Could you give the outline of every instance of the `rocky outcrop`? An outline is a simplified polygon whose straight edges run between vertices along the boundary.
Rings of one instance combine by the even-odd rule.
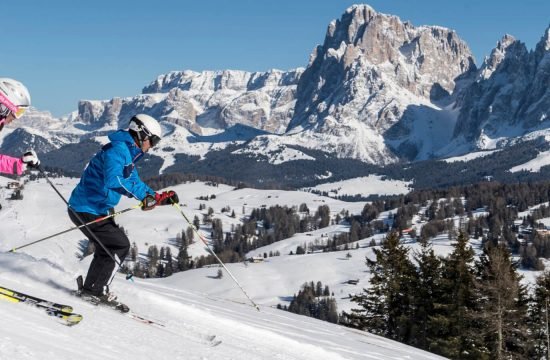
[[[203,127],[221,130],[240,124],[277,134],[285,130],[293,114],[296,86],[302,71],[301,69],[286,72],[275,70],[267,72],[222,71],[216,72],[212,71],[196,72],[191,71],[173,72],[160,76],[153,82],[144,88],[141,96],[123,99],[114,99],[108,102],[82,101],[79,105],[79,118],[85,124],[94,124],[98,126],[112,125],[118,120],[120,126],[128,122],[130,117],[137,112],[146,112],[164,121],[182,126],[195,133],[202,134]]]
[[[481,135],[492,138],[521,136],[529,132],[550,127],[549,111],[550,107],[550,28],[548,28],[534,51],[528,51],[525,45],[510,35],[505,35],[485,60],[477,75],[476,81],[462,90],[456,105],[460,112],[454,134],[455,137],[463,136],[469,142],[478,143],[479,147],[483,147],[479,142]]]

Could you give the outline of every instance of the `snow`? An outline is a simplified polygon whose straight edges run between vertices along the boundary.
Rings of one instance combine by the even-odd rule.
[[[510,169],[510,172],[518,172],[523,170],[533,172],[539,172],[542,167],[550,164],[550,151],[541,152],[533,159],[524,164],[518,165]]]
[[[482,151],[474,152],[460,156],[453,157],[441,160],[450,163],[461,161],[466,162],[475,159],[487,156],[492,154],[499,150],[494,150],[490,151]]]
[[[296,149],[289,147],[284,143],[284,139],[280,136],[274,135],[265,135],[256,138],[249,142],[246,147],[240,149],[233,152],[233,154],[248,154],[254,156],[260,153],[268,157],[268,162],[272,164],[276,165],[291,161],[302,160],[308,160],[312,161],[316,159]]]
[[[543,224],[546,227],[544,228],[548,228],[550,225],[550,218],[543,218],[538,220],[537,219],[537,223]]]
[[[542,206],[549,206],[549,202],[544,202],[546,203],[539,204],[531,207],[525,211],[521,212],[518,213],[518,219],[522,219],[532,214],[533,211],[541,207]]]
[[[411,182],[395,180],[383,180],[382,176],[374,175],[368,175],[370,176],[356,178],[335,182],[321,184],[311,188],[304,189],[305,191],[314,190],[329,192],[329,196],[358,195],[365,197],[376,194],[381,195],[392,195],[405,194],[411,191]]]
[[[349,307],[349,300],[340,299],[351,291],[358,292],[366,283],[364,257],[372,254],[372,249],[365,247],[352,251],[353,256],[346,261],[344,252],[275,257],[258,264],[226,264],[249,294],[260,305],[261,311],[255,311],[228,275],[220,279],[212,279],[217,269],[205,268],[180,273],[161,279],[136,279],[132,283],[119,274],[110,288],[137,313],[163,323],[166,327],[158,328],[138,322],[108,310],[82,302],[70,295],[76,276],[86,272],[91,257],[80,259],[82,234],[76,231],[9,253],[9,249],[71,227],[64,203],[44,180],[25,184],[23,201],[2,200],[0,236],[0,285],[74,306],[74,310],[85,318],[77,327],[65,327],[39,310],[22,305],[0,301],[0,315],[6,325],[0,329],[0,358],[27,359],[210,359],[327,359],[437,359],[441,357],[380,337],[275,309],[276,304],[288,300],[305,281],[321,281],[333,290],[339,302],[339,311]],[[321,204],[328,204],[333,212],[348,210],[352,213],[360,212],[365,203],[348,203],[303,192],[245,189],[236,190],[226,185],[209,186],[199,181],[175,186],[188,217],[199,214],[198,207],[202,202],[215,209],[215,217],[223,218],[224,228],[236,220],[220,213],[220,207],[228,205],[237,210],[277,204],[290,206],[305,203],[312,209]],[[179,231],[186,226],[180,214],[169,207],[162,207],[149,212],[133,211],[120,216],[117,220],[128,232],[129,238],[139,244],[142,253],[146,252],[146,245],[168,246]],[[62,194],[67,198],[78,179],[54,178],[53,182]],[[0,177],[0,198],[7,199],[12,192],[4,186],[11,180]],[[350,277],[363,279],[357,287],[342,283]],[[116,210],[134,205],[136,200],[124,200]],[[212,336],[223,342],[214,348],[208,338]],[[195,199],[204,195],[217,195],[212,200],[204,201]],[[325,231],[346,230],[342,225],[335,225]],[[196,253],[204,250],[198,242],[192,245]],[[437,245],[448,251],[449,246],[443,243]],[[277,244],[285,247],[286,240]],[[365,246],[367,238],[359,243]]]

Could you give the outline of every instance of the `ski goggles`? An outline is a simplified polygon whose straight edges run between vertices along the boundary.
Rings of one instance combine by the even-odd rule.
[[[155,147],[160,141],[161,140],[160,137],[156,136],[157,135],[153,135],[149,137],[149,140],[151,144],[151,147]]]
[[[17,106],[12,103],[5,95],[0,92],[0,117],[5,118],[11,113],[18,119],[19,118],[24,114],[28,107],[24,106]]]
[[[147,129],[143,126],[140,128],[147,137],[147,139],[149,139],[151,146],[152,147],[154,147],[160,142],[161,138],[156,135],[153,134]]]

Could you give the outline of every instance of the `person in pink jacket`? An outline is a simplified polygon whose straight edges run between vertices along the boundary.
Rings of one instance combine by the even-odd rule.
[[[20,118],[31,104],[31,100],[30,95],[26,87],[18,81],[8,78],[0,78],[0,132],[4,126],[9,124],[14,120]],[[21,158],[17,158],[0,154],[0,173],[13,174],[21,175],[25,171],[27,167],[35,168],[39,166],[40,162],[36,154],[33,150],[28,150]]]

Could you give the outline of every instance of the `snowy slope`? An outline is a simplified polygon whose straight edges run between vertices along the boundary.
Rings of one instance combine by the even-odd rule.
[[[390,195],[405,194],[411,191],[412,186],[411,182],[396,180],[384,180],[381,176],[375,175],[368,175],[370,176],[356,178],[335,182],[329,182],[318,185],[312,188],[305,189],[306,191],[312,189],[328,193],[331,196],[354,195],[358,195],[366,197],[370,195]]]
[[[524,164],[519,165],[514,167],[510,169],[510,172],[526,171],[535,172],[539,172],[542,166],[547,166],[550,162],[550,151],[541,152],[533,159]]]
[[[83,323],[71,328],[60,325],[40,311],[20,305],[0,301],[0,315],[8,326],[0,328],[0,358],[33,359],[235,359],[436,359],[440,357],[379,337],[274,309],[273,305],[297,291],[303,280],[321,280],[337,291],[337,286],[326,275],[335,272],[334,282],[364,271],[364,256],[370,249],[360,249],[365,254],[355,253],[351,260],[341,261],[342,252],[319,256],[281,256],[263,264],[228,264],[230,269],[261,308],[259,313],[249,304],[227,275],[220,280],[211,278],[216,269],[201,269],[176,274],[170,278],[128,281],[118,275],[111,288],[137,313],[165,323],[166,328],[154,328],[104,309],[81,302],[70,294],[76,276],[85,272],[90,259],[79,260],[81,234],[74,232],[28,247],[14,254],[7,250],[71,226],[63,203],[45,181],[27,183],[22,201],[2,200],[0,236],[0,285],[75,306],[75,311],[84,315]],[[219,212],[221,206],[229,205],[233,207],[307,203],[310,208],[324,201],[336,212],[346,209],[352,212],[360,211],[364,203],[347,203],[300,192],[264,191],[249,189],[234,190],[225,186],[213,187],[197,182],[174,187],[187,207],[182,208],[189,216],[198,211],[198,195],[217,194],[216,198],[207,203]],[[128,230],[131,241],[166,246],[183,225],[181,216],[168,206],[147,213],[136,210],[120,217],[120,222]],[[76,179],[52,179],[63,194],[68,197]],[[10,180],[0,177],[0,199],[6,199],[12,192],[3,186]],[[213,348],[209,338],[214,336],[223,343]],[[197,242],[195,252],[204,251]],[[136,202],[126,201],[120,209]]]
[[[491,150],[487,151],[484,151],[472,152],[468,154],[460,156],[452,157],[440,160],[448,163],[451,163],[459,161],[467,162],[468,161],[482,157],[484,157],[492,154],[499,150]]]

